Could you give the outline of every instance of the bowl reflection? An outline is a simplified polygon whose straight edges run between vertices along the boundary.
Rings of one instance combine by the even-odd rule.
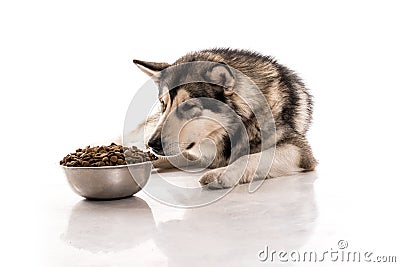
[[[149,239],[154,231],[155,227],[152,211],[146,202],[140,198],[136,197],[115,201],[103,201],[95,202],[84,200],[77,203],[74,207],[71,213],[67,229],[62,238],[68,244],[76,248],[87,250],[93,252],[114,252],[134,247]]]

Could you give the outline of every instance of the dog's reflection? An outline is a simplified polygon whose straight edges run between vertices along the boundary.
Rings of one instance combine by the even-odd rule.
[[[93,252],[115,252],[131,248],[149,239],[155,230],[155,224],[151,210],[147,203],[143,200],[137,197],[114,201],[100,201],[98,202],[83,200],[77,203],[72,210],[67,230],[63,237],[64,241],[76,248],[83,249]]]
[[[93,252],[116,252],[134,247],[150,239],[154,241],[157,246],[168,259],[169,264],[175,266],[187,266],[187,262],[195,262],[199,265],[218,262],[236,265],[245,266],[250,262],[258,263],[258,252],[264,249],[267,244],[270,249],[278,251],[282,249],[287,251],[299,248],[305,244],[312,234],[318,217],[318,210],[315,202],[313,184],[316,177],[315,172],[306,174],[267,180],[259,190],[252,194],[247,193],[248,187],[244,185],[240,186],[219,201],[205,207],[185,210],[183,219],[179,220],[159,221],[156,228],[151,209],[144,200],[136,197],[119,201],[101,202],[81,201],[74,206],[64,238],[67,243],[75,247]],[[163,212],[170,210],[166,207],[159,210]],[[205,194],[212,192],[205,190]]]
[[[221,200],[202,208],[186,210],[183,220],[171,220],[157,225],[157,233],[154,237],[155,242],[160,249],[167,255],[170,265],[179,266],[187,262],[195,262],[199,265],[207,266],[207,263],[214,263],[218,262],[235,266],[248,266],[249,261],[258,264],[258,252],[264,249],[267,244],[270,249],[278,251],[282,249],[287,250],[298,249],[305,244],[312,234],[318,215],[317,206],[315,202],[313,184],[316,177],[315,172],[305,174],[268,180],[263,184],[259,190],[252,194],[247,193],[248,188],[245,184],[237,188]]]

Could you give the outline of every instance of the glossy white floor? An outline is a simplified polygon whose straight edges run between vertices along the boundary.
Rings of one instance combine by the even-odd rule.
[[[399,220],[397,215],[398,205],[397,188],[391,188],[389,184],[364,179],[362,173],[351,175],[344,179],[338,174],[327,175],[321,170],[316,172],[267,180],[259,190],[249,195],[247,185],[240,185],[219,201],[201,208],[187,209],[169,207],[154,200],[142,192],[129,199],[104,202],[87,201],[75,195],[68,187],[61,172],[53,179],[58,179],[62,183],[54,183],[47,207],[48,222],[46,238],[50,265],[57,266],[239,266],[276,265],[286,260],[289,264],[299,260],[296,255],[306,256],[306,260],[300,259],[302,266],[316,263],[308,263],[308,258],[311,253],[317,253],[318,266],[337,265],[342,264],[342,252],[360,253],[361,264],[365,264],[365,260],[370,260],[369,266],[378,260],[377,256],[397,256],[397,263],[400,259],[398,254]],[[191,184],[199,177],[195,175],[188,176],[178,172],[172,172],[165,175],[172,181]],[[273,255],[273,250],[299,254]],[[204,190],[201,194],[213,194],[214,191]],[[343,250],[338,247],[348,244]],[[330,253],[324,255],[324,250]]]

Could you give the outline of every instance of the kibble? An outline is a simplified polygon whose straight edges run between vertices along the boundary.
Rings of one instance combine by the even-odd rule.
[[[108,146],[96,146],[92,147],[88,146],[84,148],[78,148],[75,152],[71,153],[66,156],[60,161],[60,165],[71,167],[96,167],[111,166],[124,165],[138,163],[155,160],[158,158],[155,155],[149,152],[145,152],[139,149],[135,146],[129,147],[125,147],[123,146],[112,143]]]

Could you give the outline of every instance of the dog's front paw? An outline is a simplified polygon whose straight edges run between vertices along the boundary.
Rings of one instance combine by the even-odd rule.
[[[160,157],[156,160],[152,161],[152,162],[154,168],[163,169],[169,169],[174,168],[174,167],[167,158],[164,158]]]
[[[157,160],[152,161],[153,165],[154,168],[163,169],[165,169],[178,168],[178,169],[187,167],[194,166],[198,163],[198,158],[195,157],[195,156],[188,153],[184,153],[173,156],[164,157],[166,156],[159,157]]]
[[[227,169],[224,167],[222,168],[215,169],[207,172],[200,178],[199,182],[204,186],[206,186],[211,189],[215,189],[230,188],[236,185],[236,179],[234,179],[234,177],[228,175]]]

